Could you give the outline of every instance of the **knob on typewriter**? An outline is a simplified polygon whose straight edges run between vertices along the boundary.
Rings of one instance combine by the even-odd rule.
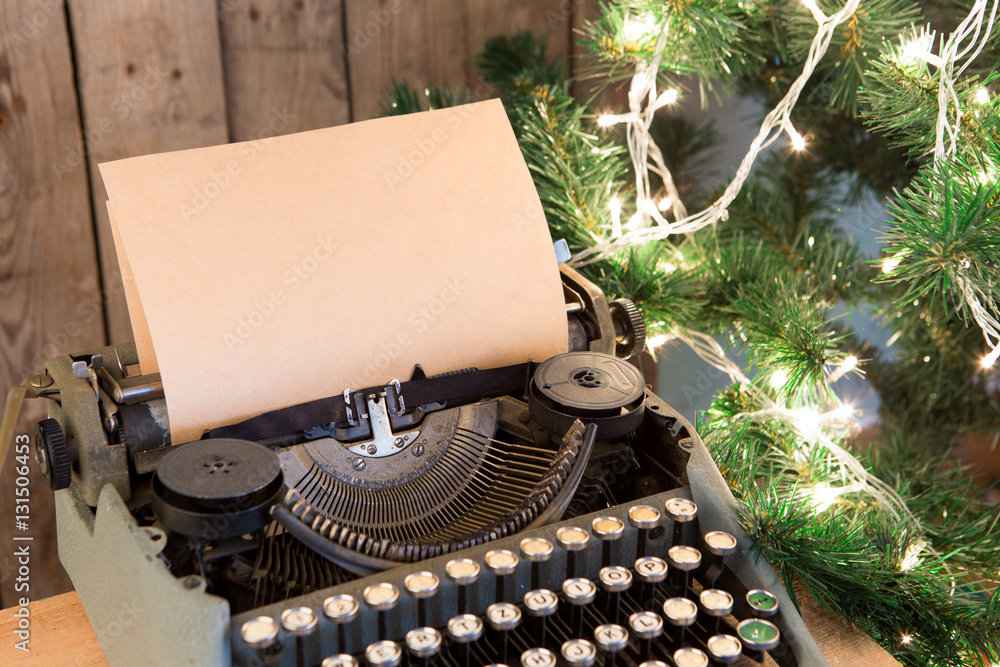
[[[352,656],[348,654],[340,654],[336,655],[330,656],[322,660],[321,667],[359,667],[358,661]]]
[[[398,603],[399,595],[398,589],[393,585],[389,583],[378,583],[366,587],[363,592],[363,597],[367,605],[372,609],[378,612],[378,633],[380,640],[384,640],[386,636],[386,613],[396,607]]]
[[[680,629],[677,639],[678,643],[683,643],[686,628],[693,625],[697,617],[697,607],[694,602],[689,599],[681,597],[675,597],[666,600],[662,606],[665,618],[671,625]]]
[[[567,573],[569,577],[576,577],[579,573],[577,572],[578,566],[576,556],[576,552],[586,549],[590,539],[589,534],[581,528],[574,526],[565,526],[558,529],[556,533],[556,540],[560,547],[567,551]]]
[[[295,639],[297,667],[304,667],[306,661],[305,656],[304,639],[315,631],[318,624],[318,616],[310,607],[300,606],[283,610],[280,618],[282,628]]]
[[[382,640],[368,645],[365,650],[365,657],[367,664],[371,667],[399,667],[402,661],[402,652],[400,646],[395,642]]]
[[[527,650],[522,653],[520,663],[522,667],[556,667],[556,657],[554,653],[546,648],[536,647]]]
[[[699,595],[699,600],[702,608],[708,616],[715,618],[714,625],[710,626],[713,633],[718,631],[722,618],[728,615],[732,612],[734,601],[731,595],[726,591],[718,589],[703,589]]]
[[[629,619],[629,627],[634,634],[641,639],[646,640],[642,648],[641,659],[645,661],[649,658],[652,652],[653,641],[662,634],[664,626],[663,619],[657,614],[647,611],[643,611],[632,614]]]
[[[762,589],[752,589],[746,595],[746,600],[753,616],[761,618],[767,618],[775,615],[778,610],[778,600],[776,596],[769,591]]]
[[[742,641],[748,648],[759,651],[770,650],[778,646],[780,638],[779,629],[771,622],[763,619],[751,618],[740,622],[737,628],[737,633]]]
[[[619,519],[615,517],[597,517],[592,521],[591,528],[592,533],[599,539],[602,540],[602,567],[608,567],[612,562],[613,555],[612,550],[614,542],[621,538],[624,533],[624,523]]]
[[[472,644],[478,641],[483,636],[483,623],[479,617],[471,614],[464,614],[450,618],[447,624],[447,632],[453,641],[464,646],[464,667],[471,667],[472,661]]]
[[[348,594],[338,594],[326,598],[322,605],[322,614],[337,626],[337,651],[346,652],[346,637],[345,626],[351,622],[357,617],[359,610],[359,605],[356,599]]]
[[[644,609],[649,610],[653,608],[656,585],[666,579],[668,572],[668,564],[660,558],[653,556],[647,556],[637,559],[634,565],[636,576],[642,583],[640,594],[640,601]]]
[[[420,627],[409,630],[405,636],[405,642],[408,650],[413,656],[422,660],[425,664],[429,664],[429,659],[435,656],[440,652],[443,642],[443,638],[441,634],[437,629],[430,627]]]
[[[726,634],[719,634],[709,638],[707,642],[707,647],[712,658],[716,660],[727,664],[736,661],[742,654],[742,644],[737,638]]]
[[[575,638],[564,642],[561,647],[561,653],[565,661],[570,665],[574,667],[594,667],[597,657],[597,650],[593,643],[585,639],[579,638]]]
[[[524,595],[524,605],[526,613],[532,618],[537,619],[536,623],[539,637],[538,643],[544,645],[546,641],[547,629],[547,619],[558,610],[558,598],[554,592],[546,589],[536,589],[528,592]]]
[[[694,533],[686,527],[693,522],[697,515],[697,505],[691,500],[684,498],[671,498],[665,501],[665,510],[667,515],[674,523],[672,546],[683,545],[694,546]]]
[[[500,637],[502,663],[507,664],[510,632],[518,627],[521,622],[521,610],[515,605],[504,602],[498,602],[490,605],[487,609],[486,617],[488,622],[493,629],[499,633]]]
[[[620,566],[607,566],[600,570],[598,579],[602,588],[607,594],[605,609],[605,614],[613,623],[617,623],[621,604],[621,594],[631,588],[632,582],[632,576],[629,570]]]
[[[409,594],[417,600],[418,615],[417,622],[418,626],[422,627],[426,625],[426,600],[436,594],[439,588],[439,578],[434,573],[425,571],[409,573],[404,579],[404,586]]]
[[[551,557],[554,551],[554,545],[548,540],[541,537],[529,537],[521,540],[519,547],[521,557],[531,563],[531,588],[534,589],[540,588],[540,564],[548,561]]]
[[[609,660],[605,663],[613,667],[617,662],[617,655],[626,648],[628,644],[628,633],[626,629],[616,624],[603,624],[594,629],[594,636],[597,646],[609,656]]]
[[[675,595],[681,595],[688,587],[691,571],[695,570],[701,565],[701,554],[696,548],[680,545],[672,547],[668,550],[668,561],[673,570],[670,586],[670,594]]]
[[[647,505],[637,505],[629,508],[628,515],[628,519],[629,523],[632,527],[637,529],[637,537],[636,558],[643,558],[646,554],[646,544],[649,532],[658,526],[661,516],[659,511],[652,507]]]
[[[593,582],[584,578],[572,578],[563,581],[562,591],[572,609],[570,624],[571,631],[575,632],[578,639],[583,636],[584,607],[592,603],[596,599],[597,587]]]
[[[466,613],[468,604],[466,587],[478,581],[480,573],[480,566],[475,561],[465,558],[449,560],[445,566],[445,572],[448,579],[457,584],[457,609],[460,614]]]
[[[241,638],[249,647],[259,650],[264,650],[269,649],[275,646],[278,634],[278,625],[272,617],[268,616],[260,616],[245,622],[241,627]]]
[[[709,663],[709,658],[704,652],[697,648],[689,647],[684,647],[675,651],[673,655],[673,659],[677,667],[708,667]]]

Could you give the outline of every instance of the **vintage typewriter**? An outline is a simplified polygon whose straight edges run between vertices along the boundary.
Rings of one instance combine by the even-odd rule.
[[[129,374],[137,362],[134,345],[124,344],[57,358],[27,384],[29,395],[48,399],[50,417],[37,424],[35,445],[38,462],[56,493],[59,552],[111,664],[247,665],[477,665],[592,665],[693,667],[726,664],[827,665],[768,562],[754,555],[732,512],[731,493],[690,423],[649,391],[640,369],[626,360],[643,350],[643,317],[627,300],[610,303],[594,285],[565,265],[561,266],[571,352],[500,369],[467,369],[427,378],[418,365],[410,379],[288,408],[209,432],[193,443],[171,443],[159,377]]]

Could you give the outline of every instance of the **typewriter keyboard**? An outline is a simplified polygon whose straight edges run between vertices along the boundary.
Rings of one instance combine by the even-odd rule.
[[[701,530],[697,505],[680,489],[389,571],[233,617],[231,642],[235,664],[339,667],[412,665],[424,667],[505,665],[509,667],[603,666],[630,667],[702,667],[710,665],[812,664],[797,654],[795,636],[806,632],[784,592],[770,581],[770,589],[744,573],[742,581],[732,566],[735,561],[755,558],[746,552],[747,539],[722,530]]]

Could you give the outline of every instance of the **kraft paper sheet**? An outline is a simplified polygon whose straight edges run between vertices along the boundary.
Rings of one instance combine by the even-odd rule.
[[[269,410],[361,388],[408,379],[416,362],[431,374],[473,366],[485,368],[547,358],[568,348],[565,308],[555,255],[538,198],[500,101],[475,104],[242,143],[127,159],[101,165],[142,372],[161,372],[174,444],[197,439],[205,428],[234,423]]]

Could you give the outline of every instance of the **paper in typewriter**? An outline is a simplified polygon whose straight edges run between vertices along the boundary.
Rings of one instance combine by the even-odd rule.
[[[238,422],[262,412],[356,389],[407,379],[418,362],[429,375],[473,366],[485,368],[547,358],[568,348],[565,310],[557,264],[538,198],[500,101],[481,103],[250,142],[134,158],[101,165],[143,373],[160,370],[174,443],[197,439],[205,428]]]

